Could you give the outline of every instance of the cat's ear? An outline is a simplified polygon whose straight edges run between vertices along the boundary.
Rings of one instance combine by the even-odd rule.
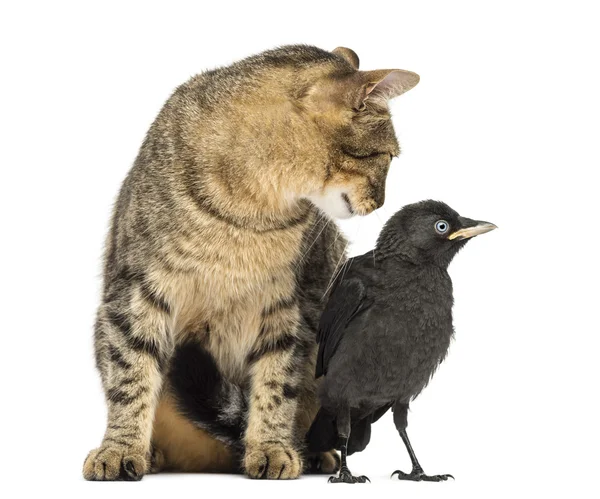
[[[354,69],[359,70],[359,58],[357,54],[352,50],[348,48],[344,47],[338,47],[331,52],[343,59],[351,65]]]
[[[408,71],[396,69],[388,69],[384,70],[377,70],[360,72],[363,83],[361,94],[363,104],[367,99],[387,101],[404,93],[411,89],[418,84],[420,77],[415,73]]]

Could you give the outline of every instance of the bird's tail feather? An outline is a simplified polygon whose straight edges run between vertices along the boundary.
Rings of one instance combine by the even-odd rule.
[[[348,442],[348,456],[356,452],[360,452],[364,450],[370,441],[371,433],[371,418],[369,417],[352,424],[350,436]]]
[[[334,415],[321,408],[318,412],[308,432],[306,437],[308,449],[309,452],[324,452],[336,447],[337,439],[337,430],[336,419]]]
[[[308,448],[310,452],[323,452],[337,447],[338,441],[338,435],[336,421],[336,417],[321,407],[307,435]],[[352,424],[348,444],[348,455],[364,450],[370,442],[372,424],[382,417],[392,405],[388,404],[365,416],[359,413],[352,413]]]

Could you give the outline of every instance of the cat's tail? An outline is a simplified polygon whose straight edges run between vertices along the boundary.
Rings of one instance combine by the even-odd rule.
[[[240,452],[243,448],[243,436],[245,429],[248,410],[248,402],[245,394],[241,387],[225,379],[220,372],[212,355],[197,342],[189,341],[177,347],[171,362],[169,380],[180,412],[190,419],[195,424],[216,438]]]
[[[318,412],[306,436],[307,447],[309,452],[324,452],[336,447],[337,439],[337,428],[335,415],[332,414],[321,408]]]

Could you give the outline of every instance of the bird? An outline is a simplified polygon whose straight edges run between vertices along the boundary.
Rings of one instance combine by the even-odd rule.
[[[339,475],[328,478],[332,483],[363,483],[370,480],[365,476],[353,476],[347,465],[347,455],[364,450],[369,442],[372,424],[392,408],[394,423],[413,463],[410,474],[397,470],[391,475],[401,480],[441,482],[454,477],[450,475],[426,475],[419,462],[406,432],[409,405],[423,390],[446,355],[454,333],[452,317],[453,293],[448,267],[453,258],[471,238],[498,228],[493,223],[464,218],[442,201],[427,200],[404,206],[386,222],[380,233],[374,250],[348,260],[335,279],[319,323],[317,335],[318,348],[315,377],[320,378],[319,397],[321,406],[307,434],[308,451],[315,452],[335,448],[342,452]]]

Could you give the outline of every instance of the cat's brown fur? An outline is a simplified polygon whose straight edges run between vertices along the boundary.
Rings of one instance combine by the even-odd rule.
[[[155,461],[169,468],[190,471],[243,469],[251,477],[296,478],[303,469],[301,440],[316,411],[314,368],[314,337],[323,298],[334,270],[343,258],[345,242],[335,226],[314,205],[333,215],[367,214],[382,204],[389,162],[399,152],[386,101],[417,84],[416,74],[394,70],[360,72],[356,55],[346,48],[330,52],[307,46],[293,46],[269,51],[224,68],[203,73],[178,88],[157,117],[120,192],[107,241],[103,293],[95,331],[96,357],[108,403],[108,424],[102,444],[84,462],[84,477],[91,480],[138,479],[148,472],[154,432]],[[202,413],[203,388],[215,420],[195,418],[180,386],[188,381],[177,362],[192,344],[203,360],[201,380],[213,375],[216,383],[190,391]],[[230,432],[218,432],[219,422]]]

